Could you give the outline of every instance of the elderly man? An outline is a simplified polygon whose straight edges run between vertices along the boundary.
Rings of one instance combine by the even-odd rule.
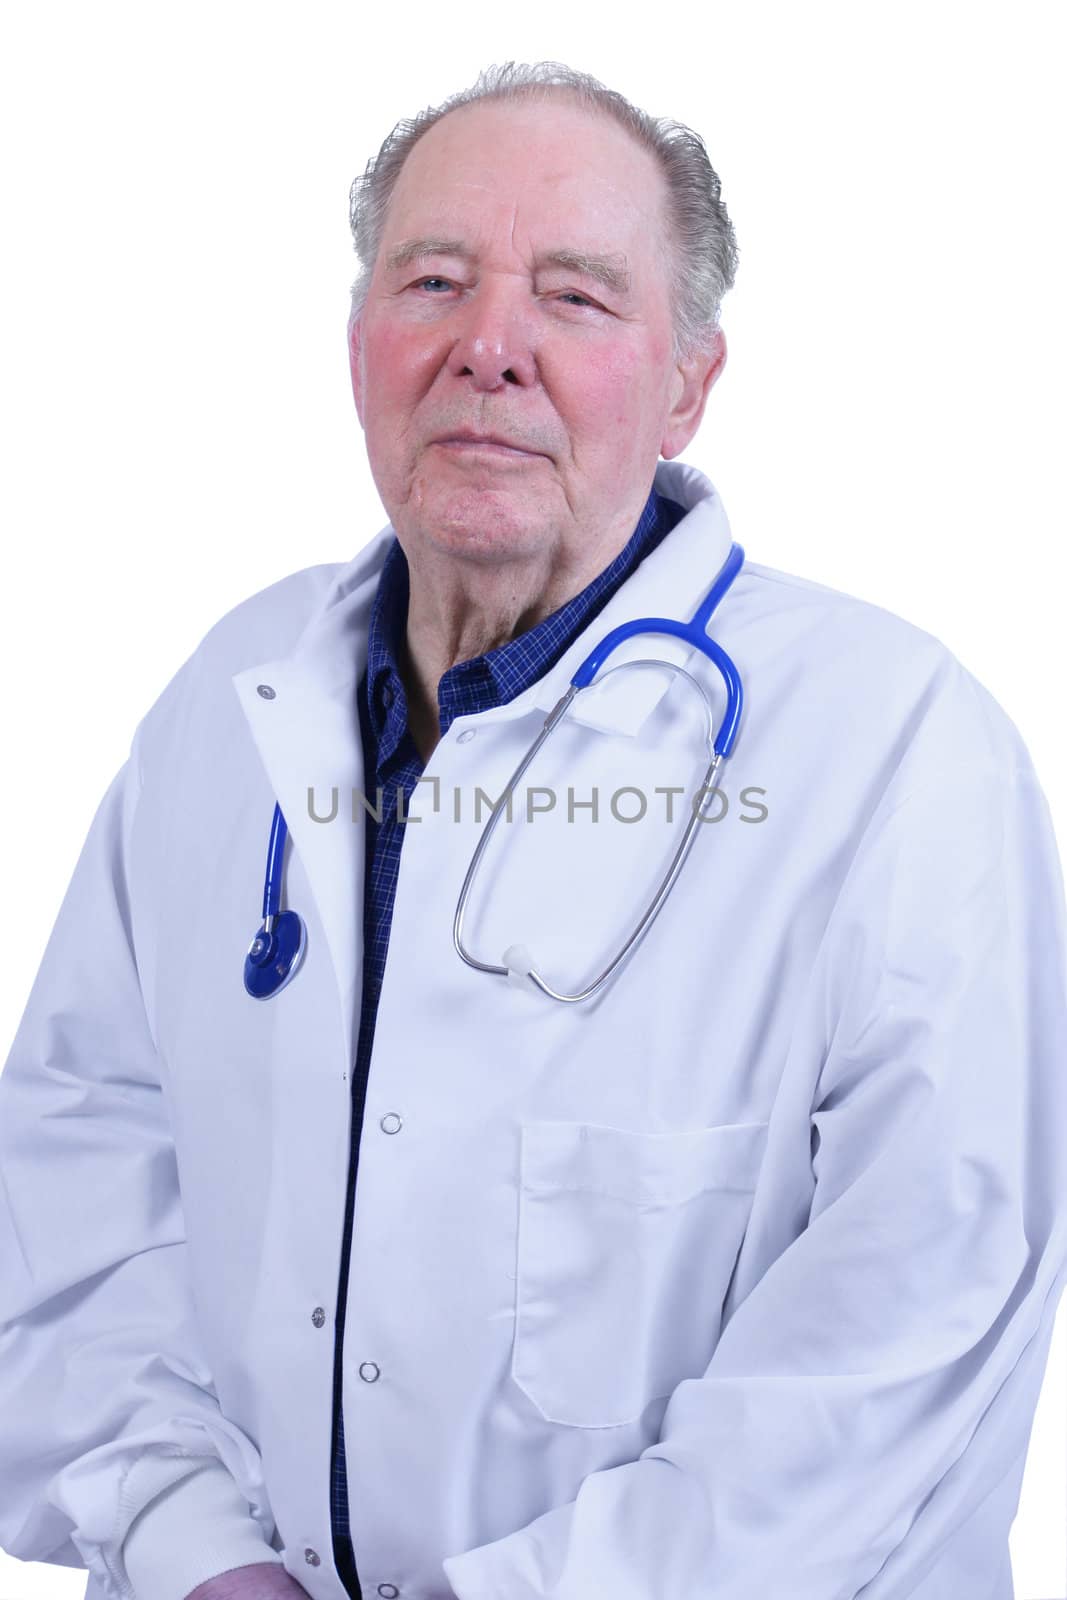
[[[1067,1036],[1062,885],[1047,805],[1009,717],[935,638],[866,603],[742,560],[709,480],[681,462],[726,356],[717,310],[735,270],[732,230],[700,140],[553,63],[486,72],[474,89],[396,130],[354,191],[353,226],[363,263],[349,331],[354,397],[389,525],[346,566],[311,567],[254,596],[214,627],[146,716],[94,820],[0,1083],[0,1543],[17,1557],[90,1567],[90,1600],[225,1600],[295,1594],[417,1600],[1010,1600],[1008,1539],[1067,1254]],[[538,749],[522,792],[523,757],[601,639],[636,618],[708,620],[717,645],[666,627],[621,641]],[[740,740],[708,802],[702,698]],[[607,981],[584,991],[655,903],[656,913]],[[486,795],[501,826],[469,881]],[[249,937],[272,814],[263,928]],[[665,900],[682,824],[692,847]]]

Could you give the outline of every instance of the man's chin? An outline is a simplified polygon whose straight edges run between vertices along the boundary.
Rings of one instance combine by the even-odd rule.
[[[554,507],[504,485],[474,484],[460,488],[430,484],[422,479],[392,522],[399,535],[457,557],[494,560],[534,557],[557,538],[558,515]]]

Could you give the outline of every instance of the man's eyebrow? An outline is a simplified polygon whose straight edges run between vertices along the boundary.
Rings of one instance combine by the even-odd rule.
[[[593,254],[569,248],[560,248],[536,257],[538,267],[555,266],[583,274],[619,294],[628,294],[632,284],[625,255]],[[388,271],[398,270],[422,258],[439,255],[454,256],[468,261],[476,258],[476,252],[462,240],[427,237],[404,240],[387,252],[385,265]]]

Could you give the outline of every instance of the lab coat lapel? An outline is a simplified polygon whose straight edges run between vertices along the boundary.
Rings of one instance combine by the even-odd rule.
[[[310,885],[332,959],[346,1032],[346,1052],[352,1057],[362,972],[362,921],[365,833],[363,809],[352,800],[365,788],[357,690],[366,661],[370,615],[378,579],[393,530],[387,526],[342,571],[290,655],[261,663],[235,674],[233,681],[254,741]],[[264,861],[270,818],[264,817]]]

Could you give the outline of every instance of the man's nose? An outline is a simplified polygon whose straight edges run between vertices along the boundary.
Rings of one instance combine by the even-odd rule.
[[[528,386],[534,382],[535,375],[533,311],[529,291],[512,282],[500,285],[480,284],[463,308],[458,311],[454,331],[455,339],[448,358],[449,371],[456,376],[471,376],[477,388],[493,389],[506,382]]]

